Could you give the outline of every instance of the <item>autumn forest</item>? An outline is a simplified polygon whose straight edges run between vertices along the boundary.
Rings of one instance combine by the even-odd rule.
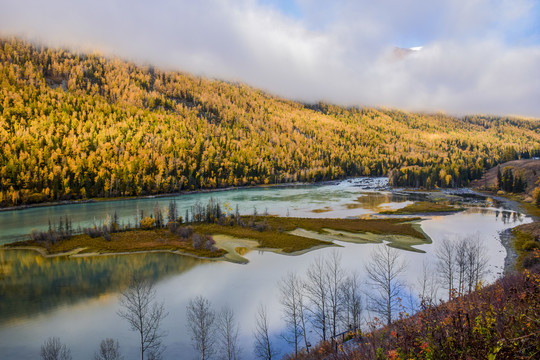
[[[84,54],[35,46],[17,39],[1,39],[0,45],[0,206],[101,197],[135,196],[234,186],[327,180],[353,176],[388,176],[391,184],[426,188],[464,186],[497,163],[540,155],[540,123],[532,120],[483,116],[453,117],[441,114],[417,114],[385,109],[340,107],[321,103],[309,105],[278,98],[245,85],[201,78],[177,72],[169,72],[95,54]]]

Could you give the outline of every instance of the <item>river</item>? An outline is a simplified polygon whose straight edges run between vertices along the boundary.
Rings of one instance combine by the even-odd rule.
[[[197,358],[186,329],[185,312],[188,300],[198,295],[206,296],[217,311],[225,304],[233,309],[240,324],[240,341],[244,359],[252,358],[254,325],[257,306],[262,303],[268,310],[272,339],[282,354],[292,350],[278,337],[284,328],[276,283],[288,272],[295,272],[302,276],[315,258],[337,250],[344,268],[358,271],[363,276],[362,269],[375,249],[385,244],[358,244],[337,242],[341,247],[324,248],[296,256],[282,255],[270,252],[250,251],[245,256],[250,262],[244,265],[223,261],[207,261],[172,254],[154,253],[84,258],[43,258],[35,252],[19,250],[0,250],[0,353],[3,359],[38,359],[41,344],[50,336],[57,336],[69,347],[75,360],[92,358],[101,340],[108,337],[119,340],[121,351],[126,359],[137,358],[137,334],[130,331],[127,323],[117,315],[120,292],[125,289],[134,270],[155,281],[158,299],[164,303],[168,315],[162,324],[166,333],[164,359],[186,359]],[[166,198],[151,198],[32,208],[18,211],[0,212],[0,244],[24,238],[33,229],[46,229],[49,222],[68,215],[75,227],[102,223],[116,211],[121,221],[133,223],[137,209],[150,214],[154,206],[167,207],[171,200],[176,201],[181,215],[197,201],[204,203],[212,196],[233,209],[237,204],[241,214],[265,213],[283,216],[312,217],[353,217],[373,214],[382,209],[399,208],[420,200],[434,201],[443,198],[464,205],[466,211],[445,215],[422,216],[421,228],[434,242],[416,247],[426,253],[399,251],[408,268],[404,280],[414,289],[425,263],[431,266],[435,263],[434,250],[443,241],[453,241],[462,236],[477,236],[484,244],[489,261],[487,281],[493,281],[502,273],[506,252],[499,239],[499,232],[532,220],[510,208],[507,204],[466,191],[459,194],[411,192],[386,189],[386,179],[359,178],[331,183],[278,187],[238,189],[209,193],[195,193]],[[313,344],[318,339],[312,332],[308,336]],[[444,297],[445,290],[441,289],[438,296]]]

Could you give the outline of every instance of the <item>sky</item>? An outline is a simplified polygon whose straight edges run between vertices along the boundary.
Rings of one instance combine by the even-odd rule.
[[[374,106],[426,112],[442,112],[455,115],[473,114],[514,115],[540,118],[540,0],[289,0],[91,0],[0,0],[0,35],[13,35],[54,47],[65,47],[79,51],[100,53],[171,70],[177,70],[228,81],[239,81],[282,97],[309,103],[323,101],[348,106]],[[397,53],[396,48],[423,47],[418,51]]]

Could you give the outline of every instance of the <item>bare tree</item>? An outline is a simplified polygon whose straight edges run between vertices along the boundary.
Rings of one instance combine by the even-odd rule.
[[[284,319],[287,325],[287,334],[282,335],[287,342],[294,345],[295,358],[298,354],[299,343],[304,335],[302,324],[303,312],[302,292],[303,290],[301,281],[295,273],[288,273],[285,277],[281,279],[278,285],[280,292],[280,302],[283,307],[283,313]]]
[[[307,279],[305,284],[306,294],[310,303],[309,311],[311,314],[310,318],[314,329],[320,336],[323,341],[326,341],[327,337],[328,323],[328,312],[327,307],[329,292],[326,275],[325,266],[325,262],[322,257],[318,257],[309,267],[307,273]]]
[[[449,298],[452,298],[452,291],[456,290],[459,295],[473,291],[485,274],[487,263],[487,259],[485,255],[485,249],[478,237],[467,237],[459,239],[453,242],[446,241],[437,249],[436,253],[438,260],[438,272],[449,291]]]
[[[345,328],[359,328],[360,324],[363,306],[362,305],[362,298],[360,290],[360,285],[359,274],[355,271],[346,277],[342,285],[342,288],[344,311],[343,323]]]
[[[277,356],[277,352],[275,350],[272,346],[270,338],[269,328],[266,308],[261,304],[260,304],[257,311],[256,322],[256,326],[254,335],[255,341],[254,350],[254,354],[257,358],[267,360],[271,360]]]
[[[100,346],[99,352],[94,355],[94,360],[124,360],[120,353],[118,341],[115,342],[112,338],[108,338],[101,341]]]
[[[230,307],[226,306],[222,308],[217,317],[217,327],[216,327],[219,346],[220,357],[225,360],[236,360],[240,358],[240,349],[238,343],[239,325],[235,317],[233,310]]]
[[[465,277],[467,282],[468,292],[472,292],[480,282],[483,278],[486,272],[488,260],[486,256],[485,247],[480,241],[478,236],[475,238],[469,238],[467,245],[467,266],[466,273]]]
[[[301,331],[303,335],[305,349],[309,354],[309,348],[311,345],[308,339],[308,333],[307,329],[308,317],[307,310],[308,312],[307,304],[308,300],[305,295],[305,290],[306,286],[304,281],[300,281],[299,286],[300,284],[300,290],[298,293],[299,316]]]
[[[469,247],[467,238],[462,238],[457,240],[454,244],[454,258],[456,270],[457,282],[457,289],[458,295],[462,295],[464,293],[465,285],[465,279],[467,271],[467,267],[468,263],[467,259],[468,247]]]
[[[423,265],[422,276],[418,279],[419,293],[418,295],[423,306],[430,306],[434,305],[437,300],[438,285],[435,277],[431,268],[428,263],[424,260]]]
[[[57,337],[53,337],[47,339],[43,345],[41,346],[41,350],[40,354],[42,360],[72,360],[71,352],[67,346],[61,343],[60,339]]]
[[[404,272],[406,268],[405,264],[401,260],[398,250],[385,246],[378,246],[374,252],[373,256],[370,261],[365,267],[369,279],[376,292],[369,292],[370,309],[387,319],[387,324],[391,324],[393,314],[396,309],[403,286],[399,280],[399,276]]]
[[[215,313],[212,309],[209,300],[201,296],[197,296],[196,298],[190,300],[187,309],[187,327],[191,334],[194,348],[199,351],[202,360],[208,359],[215,353]]]
[[[331,328],[331,335],[336,337],[338,324],[340,322],[343,310],[342,292],[343,288],[343,283],[345,276],[343,269],[341,266],[341,255],[335,250],[331,252],[329,257],[325,262],[326,267],[325,272],[325,278],[328,290],[328,302],[329,324]]]
[[[448,290],[448,298],[450,299],[452,296],[452,292],[454,288],[455,270],[455,264],[454,255],[455,247],[453,242],[449,239],[445,239],[436,249],[437,265],[437,271],[444,285]]]
[[[163,350],[162,340],[165,335],[160,329],[161,321],[168,315],[164,310],[164,304],[155,302],[155,290],[152,282],[145,280],[138,276],[134,276],[129,288],[123,292],[120,301],[122,308],[118,313],[119,316],[127,320],[130,326],[130,330],[138,332],[140,337],[140,346],[141,360],[144,360],[144,356],[146,352],[154,358],[158,358]]]

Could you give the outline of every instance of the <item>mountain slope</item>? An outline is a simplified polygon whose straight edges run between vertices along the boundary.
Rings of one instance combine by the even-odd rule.
[[[46,49],[15,39],[0,39],[0,206],[78,198],[124,196],[176,192],[186,189],[212,188],[236,185],[325,180],[357,175],[389,175],[393,184],[419,186],[461,186],[480,176],[483,169],[504,160],[511,160],[523,153],[527,156],[540,154],[539,121],[488,117],[457,118],[441,115],[412,114],[398,111],[364,108],[345,108],[323,104],[310,106],[274,97],[247,86],[199,78],[176,72],[167,72],[97,55],[77,54],[59,49]]]

